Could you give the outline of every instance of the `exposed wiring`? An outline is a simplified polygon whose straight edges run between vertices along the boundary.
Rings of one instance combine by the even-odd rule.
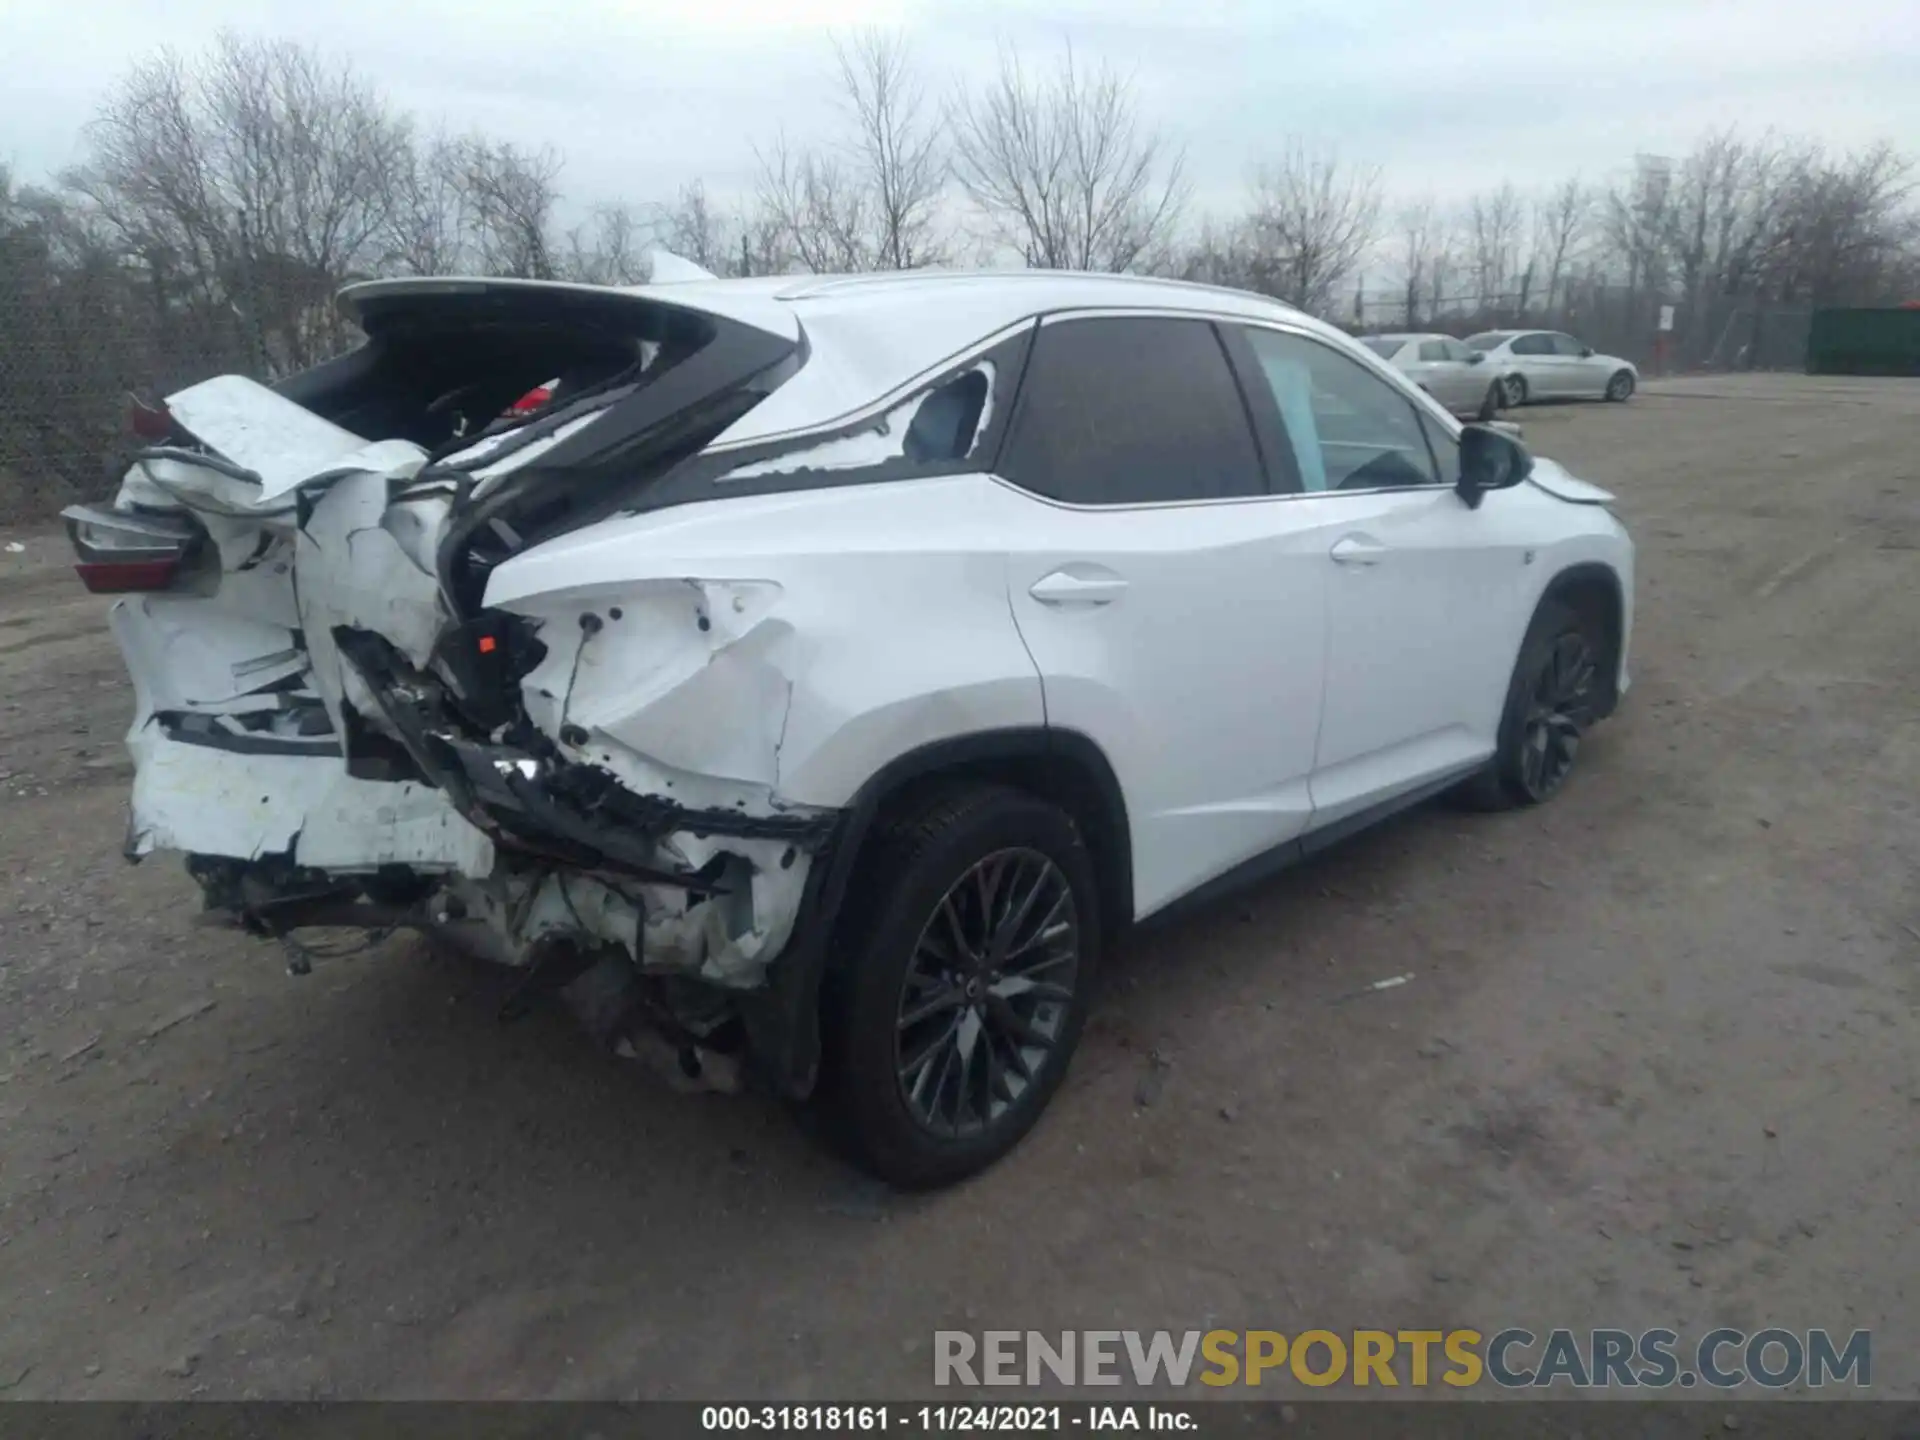
[[[370,951],[392,936],[397,927],[387,926],[361,932],[351,938],[330,945],[300,941],[289,931],[280,932],[277,937],[287,954],[289,972],[296,975],[310,974],[314,960],[329,961],[348,958]]]

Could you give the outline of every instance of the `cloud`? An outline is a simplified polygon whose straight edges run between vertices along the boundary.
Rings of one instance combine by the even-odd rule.
[[[9,0],[9,70],[35,79],[0,93],[0,157],[31,179],[74,160],[81,128],[99,98],[130,62],[164,43],[192,50],[223,27],[310,42],[348,59],[431,128],[476,129],[564,152],[572,201],[664,199],[695,178],[723,196],[750,186],[754,148],[783,130],[801,140],[825,134],[834,120],[827,33],[868,23],[906,28],[934,88],[989,72],[1001,43],[1041,54],[1070,41],[1081,55],[1130,70],[1151,118],[1185,143],[1201,203],[1225,208],[1251,165],[1289,133],[1307,134],[1384,168],[1390,189],[1455,195],[1503,181],[1537,187],[1576,170],[1595,175],[1623,165],[1635,151],[1683,151],[1703,130],[1725,124],[1820,134],[1839,146],[1920,133],[1920,23],[1911,0],[1825,0],[1813,21],[1803,0],[1614,0],[1445,12],[1412,0],[1028,0],[656,0],[645,6],[598,0],[558,7],[471,0],[397,5],[388,0],[179,0],[163,8],[137,0]]]

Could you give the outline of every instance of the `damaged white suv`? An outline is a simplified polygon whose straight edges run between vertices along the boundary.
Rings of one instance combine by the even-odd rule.
[[[1495,806],[1546,800],[1625,688],[1633,548],[1597,491],[1492,428],[1462,427],[1396,372],[1333,329],[1255,295],[1142,279],[1019,272],[669,283],[624,290],[496,280],[388,280],[344,292],[365,346],[270,388],[233,376],[192,386],[139,418],[145,441],[113,504],[67,512],[82,579],[103,592],[137,692],[130,855],[181,850],[210,907],[269,937],[312,925],[417,926],[521,970],[523,995],[558,992],[608,1044],[665,1034],[689,1069],[744,1055],[789,1094],[822,1093],[859,1157],[897,1184],[944,1184],[986,1166],[1028,1130],[1061,1080],[1087,1014],[1101,952],[1125,926],[1264,871],[1448,786]]]

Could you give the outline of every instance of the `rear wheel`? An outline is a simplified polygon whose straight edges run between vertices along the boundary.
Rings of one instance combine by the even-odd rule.
[[[1507,376],[1501,383],[1504,391],[1504,404],[1506,408],[1517,408],[1525,404],[1529,394],[1527,382],[1524,377],[1518,374]]]
[[[1633,394],[1636,387],[1634,377],[1630,372],[1623,370],[1611,376],[1605,391],[1605,399],[1614,402],[1624,402]]]
[[[1088,1013],[1100,942],[1096,882],[1091,856],[1073,820],[1058,808],[1016,789],[982,784],[947,793],[875,837],[875,861],[860,878],[867,911],[823,997],[828,1054],[825,1095],[842,1137],[862,1164],[897,1186],[923,1189],[953,1183],[987,1167],[1013,1147],[1034,1124],[1063,1077]]]
[[[1590,617],[1549,599],[1539,608],[1521,647],[1501,719],[1496,752],[1487,768],[1462,787],[1461,797],[1476,809],[1497,810],[1540,804],[1560,793],[1573,769],[1586,732],[1599,716],[1602,682],[1602,642]]]

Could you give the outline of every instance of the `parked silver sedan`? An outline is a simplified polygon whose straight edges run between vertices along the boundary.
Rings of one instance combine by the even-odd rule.
[[[1455,338],[1435,333],[1405,333],[1362,337],[1359,342],[1409,376],[1419,386],[1456,415],[1490,420],[1504,401],[1499,375],[1479,352]]]
[[[1561,332],[1530,330],[1488,331],[1468,337],[1466,344],[1484,355],[1503,386],[1503,404],[1512,407],[1543,399],[1585,398],[1624,402],[1637,388],[1637,368],[1620,357],[1600,354],[1574,337]]]

